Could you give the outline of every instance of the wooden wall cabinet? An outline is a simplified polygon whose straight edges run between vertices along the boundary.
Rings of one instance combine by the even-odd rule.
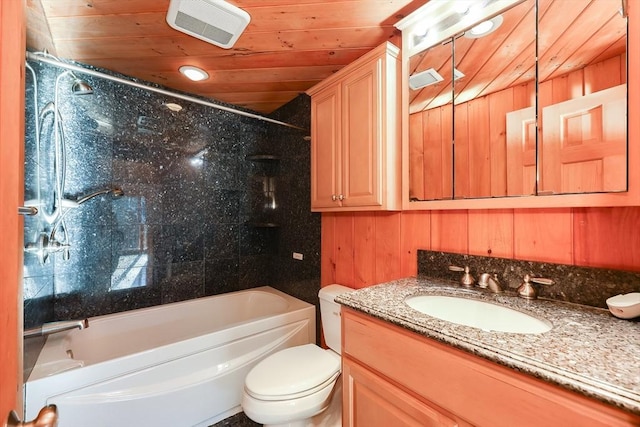
[[[400,125],[399,49],[391,43],[385,43],[307,91],[311,98],[311,207],[313,211],[396,210],[401,208],[401,182],[400,159],[401,148]]]
[[[589,426],[593,427],[636,426],[640,421],[640,417],[515,371],[350,309],[342,307],[343,405],[343,427],[428,426],[511,426],[528,427],[551,426]]]

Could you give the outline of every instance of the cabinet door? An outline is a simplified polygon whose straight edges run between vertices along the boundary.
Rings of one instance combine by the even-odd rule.
[[[312,126],[311,157],[311,204],[312,208],[338,207],[340,202],[335,200],[339,193],[339,183],[341,179],[341,168],[339,167],[341,159],[340,147],[341,133],[340,108],[340,95],[339,86],[332,86],[312,97],[311,108],[312,122],[318,125]]]
[[[381,378],[373,372],[349,359],[343,359],[343,426],[348,427],[404,427],[453,427],[461,425],[452,417],[435,406],[429,405]]]
[[[342,186],[343,206],[380,206],[382,202],[380,175],[382,171],[381,157],[382,119],[380,99],[382,95],[381,78],[383,60],[379,59],[367,63],[349,75],[342,83],[342,100],[343,106],[342,117],[343,129],[342,152],[343,157],[342,162],[343,171]]]

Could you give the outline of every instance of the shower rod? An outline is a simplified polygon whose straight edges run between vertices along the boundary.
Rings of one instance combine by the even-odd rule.
[[[291,128],[302,130],[306,129],[287,123],[256,114],[251,113],[203,100],[192,96],[177,93],[164,89],[158,88],[104,73],[61,61],[35,53],[27,51],[26,54],[27,59],[41,62],[56,66],[80,73],[82,73],[120,83],[180,99],[247,117]]]

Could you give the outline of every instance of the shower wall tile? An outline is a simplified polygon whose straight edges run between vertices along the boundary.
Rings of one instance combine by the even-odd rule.
[[[237,224],[241,221],[239,217],[241,210],[242,193],[240,191],[223,189],[221,190],[214,190],[208,189],[203,200],[204,204],[203,208],[198,212],[198,216],[202,216],[207,222],[221,224]]]
[[[236,224],[222,224],[210,222],[205,226],[204,243],[205,258],[209,260],[220,259],[230,259],[239,257],[239,232],[240,226]]]
[[[239,269],[239,289],[247,289],[259,286],[273,285],[273,280],[271,276],[271,270],[272,257],[268,255],[252,255],[250,256],[244,256],[240,258]]]
[[[180,263],[194,261],[202,261],[204,258],[204,248],[203,244],[204,234],[204,230],[199,222],[185,222],[178,224],[162,225],[162,230],[160,247],[160,253],[161,263],[169,264],[174,263]]]
[[[254,227],[244,223],[240,228],[240,256],[267,255],[272,255],[276,253],[278,244],[279,234],[279,230],[276,228],[262,227]]]
[[[205,263],[205,295],[209,296],[212,295],[240,290],[239,279],[240,270],[238,257],[223,259],[208,259]]]
[[[309,134],[310,114],[309,96],[302,95],[272,116],[278,120],[293,123],[303,129],[288,128],[90,76],[86,79],[94,89],[93,95],[71,97],[71,78],[61,69],[46,64],[32,63],[38,75],[38,108],[34,106],[35,85],[28,73],[26,95],[25,198],[36,199],[39,186],[45,212],[52,212],[55,205],[53,114],[48,112],[37,133],[35,117],[56,97],[54,91],[57,78],[57,106],[63,121],[67,170],[62,196],[72,201],[96,191],[118,187],[126,194],[120,198],[101,194],[64,214],[70,245],[70,259],[64,260],[61,253],[53,253],[43,266],[34,254],[25,254],[24,277],[25,325],[36,325],[48,321],[101,315],[270,284],[317,305],[319,278],[320,216],[309,211],[309,142],[303,138]],[[35,243],[41,234],[50,236],[53,225],[43,217],[25,218],[25,242]],[[264,164],[248,160],[246,156],[260,152],[280,156],[279,162]],[[275,187],[275,210],[264,193],[265,177],[271,177]],[[248,222],[267,212],[262,218],[279,225],[274,228],[251,226]],[[173,112],[164,107],[165,102],[177,102],[184,107],[180,113]],[[304,261],[292,260],[291,251],[304,252]]]
[[[153,286],[148,286],[146,287],[141,287],[114,291],[109,293],[109,310],[113,313],[159,305],[161,304],[161,297],[159,287]]]
[[[204,262],[185,262],[183,263],[173,263],[160,266],[155,270],[155,279],[160,288],[162,304],[174,302],[201,297],[205,295],[204,290]]]

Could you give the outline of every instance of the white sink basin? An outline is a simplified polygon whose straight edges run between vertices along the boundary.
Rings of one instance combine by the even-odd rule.
[[[457,324],[468,326],[488,331],[493,331],[528,334],[537,334],[549,331],[552,326],[550,322],[507,307],[483,301],[457,297],[434,295],[420,295],[406,298],[405,302],[408,306],[420,312],[436,318]]]

